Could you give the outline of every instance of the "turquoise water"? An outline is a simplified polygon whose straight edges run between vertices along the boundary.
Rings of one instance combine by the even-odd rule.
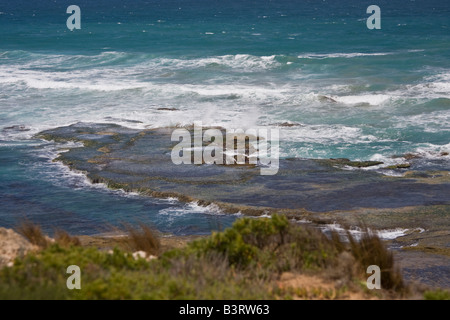
[[[23,215],[42,224],[48,229],[58,226],[80,233],[95,233],[104,224],[139,220],[153,223],[162,230],[182,234],[205,233],[212,229],[229,225],[235,218],[221,215],[213,209],[139,197],[93,187],[78,175],[51,161],[60,146],[32,139],[39,131],[80,121],[116,123],[135,128],[151,128],[202,121],[203,125],[218,125],[232,128],[273,127],[287,122],[294,126],[281,127],[281,156],[286,157],[317,158],[343,157],[358,160],[381,160],[388,164],[401,163],[405,159],[391,157],[414,152],[431,161],[438,159],[442,170],[448,170],[449,156],[441,156],[450,149],[450,2],[433,0],[399,1],[215,1],[198,0],[180,1],[24,1],[0,2],[0,226],[11,226]],[[368,30],[366,9],[371,3],[380,6],[382,13],[382,30]],[[81,6],[82,30],[68,31],[66,8],[73,4]],[[175,108],[177,111],[165,111],[158,108]]]

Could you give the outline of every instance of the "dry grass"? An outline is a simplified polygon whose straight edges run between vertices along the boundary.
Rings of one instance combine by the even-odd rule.
[[[135,227],[129,224],[124,224],[125,230],[128,236],[124,239],[125,243],[129,250],[136,251],[143,251],[151,255],[159,255],[161,248],[161,244],[156,232],[154,229],[143,223],[139,223],[139,227]]]
[[[363,234],[361,239],[357,240],[348,231],[346,237],[343,237],[336,232],[332,232],[329,239],[338,254],[335,261],[326,269],[324,276],[335,281],[337,287],[347,287],[358,291],[356,279],[360,279],[361,284],[365,283],[363,280],[368,278],[369,274],[366,273],[368,267],[372,265],[380,267],[381,273],[381,287],[383,291],[381,295],[385,297],[391,296],[399,298],[399,297],[406,296],[411,293],[412,287],[405,284],[400,270],[395,264],[393,252],[389,250],[384,242],[374,233],[370,231],[367,227],[362,226]]]
[[[360,241],[356,241],[349,233],[348,237],[350,242],[350,249],[353,256],[360,265],[365,273],[368,266],[373,265],[379,266],[381,270],[381,285],[383,289],[392,291],[401,292],[407,289],[404,283],[400,270],[395,266],[393,252],[389,251],[386,246],[377,235],[370,232],[366,228],[365,232]]]
[[[68,247],[73,246],[80,246],[81,244],[80,239],[76,237],[70,236],[66,231],[57,229],[55,232],[55,236],[54,234],[55,240],[56,242],[62,246]]]
[[[16,229],[19,233],[23,236],[31,243],[41,248],[47,248],[50,243],[49,244],[49,239],[42,231],[41,227],[28,220],[23,220]]]

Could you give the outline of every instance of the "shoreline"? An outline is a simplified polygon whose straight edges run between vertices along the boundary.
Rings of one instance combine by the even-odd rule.
[[[65,147],[66,152],[61,153],[52,161],[61,163],[73,171],[81,172],[93,185],[102,183],[109,189],[135,193],[161,199],[174,198],[183,203],[194,203],[203,207],[213,205],[226,214],[241,214],[245,216],[260,216],[280,213],[291,219],[311,222],[318,225],[339,223],[346,227],[365,226],[378,230],[399,228],[410,229],[420,228],[427,232],[444,231],[450,230],[448,219],[450,212],[450,202],[446,191],[450,185],[450,175],[448,171],[439,174],[434,171],[417,171],[413,163],[410,167],[397,169],[404,177],[385,176],[374,172],[347,170],[343,167],[352,161],[345,159],[316,160],[312,159],[280,159],[280,172],[274,176],[260,176],[258,168],[246,166],[194,165],[174,165],[170,160],[170,128],[143,130],[129,129],[118,125],[77,123],[66,127],[61,127],[41,132],[36,138],[58,142],[79,142],[82,146]]]
[[[370,171],[342,170],[351,161],[347,159],[313,160],[299,159],[284,159],[280,161],[280,173],[267,179],[254,173],[259,169],[246,166],[174,166],[167,155],[170,149],[170,132],[168,128],[145,130],[136,130],[108,124],[78,124],[62,127],[42,132],[37,137],[45,140],[59,142],[81,142],[83,147],[68,148],[68,152],[61,153],[54,161],[61,162],[71,170],[82,172],[92,184],[103,183],[110,189],[118,189],[158,198],[176,198],[181,202],[194,202],[203,207],[211,205],[217,206],[224,213],[240,213],[246,216],[266,216],[275,213],[283,214],[290,219],[302,222],[307,221],[316,226],[338,223],[344,227],[364,226],[374,230],[409,229],[407,234],[389,241],[408,274],[416,273],[425,274],[434,267],[444,271],[450,264],[450,236],[448,218],[450,207],[445,193],[450,183],[448,171],[419,170],[413,165],[392,169],[402,173],[401,177],[384,176]],[[198,236],[171,236],[169,240],[181,245]],[[413,262],[423,259],[430,262],[421,269]],[[325,206],[321,211],[311,210],[321,205]],[[446,279],[446,286],[450,288],[450,279]],[[438,282],[432,277],[430,283]]]
[[[399,267],[404,278],[407,283],[419,285],[424,285],[433,289],[450,289],[450,263],[450,255],[447,253],[442,253],[428,252],[420,250],[412,250],[401,248],[392,248],[391,246],[396,240],[387,240],[383,241],[393,251],[396,266]],[[121,239],[124,235],[104,235],[84,236],[76,236],[84,247],[92,247],[104,251],[112,250],[116,247],[121,248]],[[170,235],[162,235],[159,237],[162,252],[172,249],[178,249],[183,250],[189,242],[206,238],[209,236],[199,235],[182,236]]]

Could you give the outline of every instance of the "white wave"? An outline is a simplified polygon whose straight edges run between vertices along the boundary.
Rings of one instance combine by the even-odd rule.
[[[400,237],[405,236],[409,230],[410,229],[406,229],[399,228],[395,229],[381,230],[376,232],[380,239],[385,240],[393,240]]]
[[[64,187],[68,187],[72,189],[94,189],[98,191],[106,192],[117,196],[134,199],[148,199],[148,196],[143,196],[136,192],[125,191],[121,189],[113,190],[107,187],[107,185],[103,183],[92,183],[88,178],[85,172],[72,169],[60,162],[53,160],[60,154],[66,152],[75,147],[81,147],[82,143],[68,142],[67,143],[49,144],[37,149],[33,149],[28,151],[39,157],[48,161],[28,163],[26,165],[28,169],[32,170],[34,177],[38,176],[42,180],[47,181],[57,186]],[[154,198],[148,200],[157,203],[168,203],[161,199],[152,199]],[[169,201],[169,203],[177,204],[177,200],[174,199]]]
[[[322,231],[326,232],[327,231],[331,231],[336,232],[341,235],[346,235],[347,231],[348,232],[357,239],[361,239],[360,238],[363,233],[363,231],[358,227],[356,227],[348,229],[343,228],[341,225],[335,222],[336,223],[331,224],[327,224],[319,227]]]
[[[341,125],[304,125],[299,127],[284,128],[280,133],[283,141],[303,142],[310,143],[316,143],[330,145],[352,142],[353,143],[369,143],[377,140],[376,136],[369,135],[365,135],[360,128]]]
[[[450,69],[445,71],[441,71],[431,76],[425,77],[422,82],[417,84],[411,85],[407,85],[402,94],[412,97],[429,100],[432,99],[445,98],[450,99]]]
[[[443,145],[439,145],[428,143],[424,145],[424,146],[416,148],[414,152],[412,153],[416,154],[422,158],[429,159],[450,160],[450,155],[448,155],[450,152],[450,143]]]
[[[340,235],[345,237],[348,231],[358,242],[360,239],[364,235],[365,231],[358,227],[354,227],[349,229],[343,228],[340,224],[336,223],[331,224],[327,224],[318,228],[325,232],[332,231],[336,232]],[[375,233],[380,239],[385,240],[393,240],[400,237],[407,235],[410,231],[410,229],[400,228],[393,229],[375,230],[371,230],[370,228],[366,230],[371,234]],[[419,229],[413,230],[420,232],[425,229],[417,228]]]
[[[410,245],[404,246],[400,246],[400,248],[409,247],[417,247],[419,244],[419,242],[415,242],[417,243],[414,243]]]
[[[228,215],[222,211],[217,205],[213,204],[206,206],[201,206],[196,202],[187,203],[181,207],[171,207],[159,210],[159,214],[161,215],[175,217],[184,216],[186,215],[198,213],[210,215]],[[239,215],[238,213],[234,215]]]
[[[333,53],[327,54],[309,53],[303,54],[298,56],[298,58],[303,59],[318,59],[337,58],[353,58],[357,57],[376,56],[383,56],[395,54],[391,52],[377,53],[361,53],[357,52],[355,53]]]
[[[6,141],[4,142],[0,141],[0,147],[18,147],[26,145],[28,147],[38,147],[42,145],[44,143],[40,142],[28,142],[30,141],[17,142],[14,140],[10,141]]]
[[[179,203],[179,200],[177,198],[171,197],[167,197],[169,198],[165,198],[159,199],[160,201],[171,204]]]
[[[450,80],[450,70],[448,71],[443,71],[435,75],[431,76],[425,78],[425,80],[432,81],[440,81],[448,83]]]
[[[18,62],[15,66],[24,69],[33,69],[37,68],[41,69],[50,68],[63,71],[68,70],[75,71],[81,68],[91,67],[92,68],[99,68],[113,72],[118,69],[134,72],[149,72],[173,70],[203,68],[213,66],[224,66],[239,71],[249,72],[254,71],[258,71],[275,68],[282,65],[276,60],[276,55],[266,56],[259,56],[244,54],[213,56],[201,58],[174,58],[156,57],[146,54],[133,54],[121,52],[110,51],[104,52],[94,56],[88,55],[67,55],[45,54],[32,53],[21,51],[3,52],[3,54]]]
[[[399,116],[394,116],[394,127],[403,129],[410,127],[419,127],[423,128],[425,132],[434,132],[450,131],[450,112],[447,110],[442,110],[426,113],[422,113],[413,115]]]
[[[368,95],[364,95],[342,96],[334,96],[330,97],[332,98],[338,102],[351,105],[360,104],[368,104],[376,106],[376,105],[380,105],[390,100],[392,97],[388,95],[384,94],[366,94]]]
[[[59,162],[52,161],[57,157],[59,153],[67,152],[71,148],[82,145],[70,142],[63,145],[59,144],[58,146],[51,144],[37,150],[30,151],[39,157],[48,160],[44,162],[35,162],[27,166],[35,172],[39,172],[39,177],[56,185],[61,186],[69,186],[75,188],[75,189],[80,188],[90,187],[98,189],[106,189],[106,186],[102,184],[92,184],[88,179],[86,175],[82,172],[69,169],[68,167]]]
[[[386,167],[400,165],[408,163],[411,164],[412,161],[419,161],[423,164],[431,160],[437,160],[450,162],[450,143],[443,145],[438,145],[427,143],[420,147],[412,148],[410,153],[417,156],[419,160],[411,160],[397,155],[393,157],[394,150],[390,153],[385,154],[377,153],[373,154],[368,160],[382,162],[381,165],[366,167],[368,168],[357,168],[349,166],[342,167],[347,170],[377,171],[379,173],[387,176],[400,177],[404,176],[404,172],[397,170],[390,169],[385,169]],[[354,159],[358,161],[362,159]]]
[[[291,222],[301,224],[309,224],[313,223],[312,221],[305,219],[294,219],[294,218],[290,220]]]
[[[24,69],[19,69],[15,67],[4,67],[0,69],[0,84],[22,84],[29,88],[42,89],[77,89],[93,91],[101,91],[142,90],[144,94],[150,94],[165,97],[168,95],[173,98],[181,94],[188,95],[220,96],[233,98],[233,95],[237,97],[242,96],[255,99],[263,99],[269,95],[276,97],[282,97],[284,93],[292,88],[275,87],[271,84],[256,86],[249,84],[202,84],[170,83],[160,83],[150,82],[144,79],[142,80],[137,76],[133,70],[124,69],[104,70],[96,69],[81,71],[55,72],[47,71],[40,71]]]
[[[5,140],[25,139],[40,131],[81,121],[88,122],[113,122],[127,127],[142,129],[191,124],[195,121],[202,121],[205,126],[221,126],[227,128],[252,128],[280,123],[303,123],[303,126],[283,127],[281,131],[282,141],[291,142],[287,148],[281,146],[282,156],[319,157],[336,157],[323,147],[315,150],[309,145],[293,146],[297,142],[331,145],[343,144],[353,153],[350,145],[389,141],[370,128],[363,127],[360,122],[354,126],[340,124],[345,113],[356,119],[363,115],[364,108],[355,108],[359,103],[374,106],[371,111],[389,107],[393,127],[402,130],[410,126],[422,127],[424,131],[434,133],[450,130],[450,113],[446,110],[420,114],[399,116],[395,108],[402,105],[406,99],[410,105],[420,98],[444,96],[432,90],[428,90],[427,96],[406,86],[376,93],[360,92],[361,88],[355,84],[311,81],[300,72],[299,78],[292,82],[272,81],[272,77],[262,77],[258,82],[247,74],[229,78],[230,73],[266,70],[279,66],[280,56],[232,55],[185,59],[160,58],[144,55],[115,52],[105,52],[96,56],[81,56],[47,55],[22,52],[1,53],[12,60],[23,61],[13,55],[25,56],[23,64],[9,65],[0,65],[0,103],[5,111],[0,111],[1,127],[23,125],[31,130],[26,132],[0,131],[0,139]],[[212,78],[197,81],[159,78],[163,73],[170,77],[173,71],[197,68],[226,69],[227,75],[222,79]],[[450,79],[450,72],[440,70],[435,77],[424,78],[424,83],[436,83],[436,88]],[[74,62],[81,66],[91,63],[92,67],[68,70],[67,66]],[[374,150],[370,153],[392,153],[391,148]],[[160,111],[161,107],[177,109],[176,112]],[[323,116],[331,117],[323,124]],[[336,100],[335,104],[323,96]]]
[[[142,196],[135,192],[126,192],[123,190],[110,190],[105,183],[97,183],[93,184],[88,178],[85,172],[71,169],[62,163],[54,160],[61,153],[67,152],[71,149],[82,146],[82,144],[77,142],[68,142],[63,144],[48,144],[38,149],[28,151],[35,154],[36,156],[48,160],[44,162],[35,162],[26,165],[35,172],[39,172],[38,174],[40,179],[48,181],[57,186],[68,187],[76,189],[82,189],[89,188],[103,191],[115,194],[120,196],[132,198],[140,197]]]
[[[392,155],[385,155],[378,153],[373,154],[368,160],[373,161],[382,162],[382,164],[376,166],[372,166],[364,168],[357,168],[348,166],[344,169],[351,170],[373,171],[377,171],[377,172],[387,176],[398,177],[402,177],[404,174],[404,172],[400,172],[395,170],[383,169],[390,166],[394,166],[404,164],[409,162],[401,157],[392,157]]]
[[[148,67],[153,67],[175,69],[198,68],[202,68],[213,65],[224,66],[234,69],[246,71],[258,71],[277,67],[281,65],[276,59],[276,55],[268,56],[256,56],[245,54],[239,54],[235,55],[229,55],[192,59],[179,59],[159,58],[148,61],[143,64]]]
[[[142,87],[134,85],[119,84],[105,82],[100,84],[96,84],[95,81],[88,83],[68,81],[59,81],[40,79],[39,78],[33,79],[27,78],[29,79],[24,80],[27,86],[31,88],[42,89],[80,89],[84,90],[107,91],[115,91],[124,90],[139,89]]]
[[[415,85],[408,85],[405,93],[411,97],[415,97],[421,99],[429,100],[433,99],[444,98],[450,99],[450,87],[449,83],[437,81],[433,82],[428,82],[422,83]]]
[[[132,58],[130,54],[122,52],[110,51],[106,51],[96,55],[72,55],[50,54],[46,54],[30,52],[19,50],[14,51],[6,51],[1,54],[9,60],[9,65],[18,67],[24,69],[43,69],[50,68],[58,70],[75,70],[88,67],[101,67],[109,64],[122,62]]]

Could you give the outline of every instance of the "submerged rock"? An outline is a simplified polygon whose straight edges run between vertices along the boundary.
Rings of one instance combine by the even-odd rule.
[[[285,127],[303,127],[304,125],[300,123],[294,122],[289,122],[291,121],[287,122],[287,121],[285,122],[272,124],[270,124],[274,126]]]
[[[12,126],[6,127],[1,130],[5,132],[8,131],[12,131],[21,132],[30,131],[31,129],[23,125],[16,125]]]
[[[171,108],[164,107],[160,108],[157,108],[157,110],[162,111],[176,111],[180,110],[176,108]]]
[[[327,102],[336,103],[338,102],[334,99],[330,97],[322,95],[321,94],[318,98],[320,102]]]

